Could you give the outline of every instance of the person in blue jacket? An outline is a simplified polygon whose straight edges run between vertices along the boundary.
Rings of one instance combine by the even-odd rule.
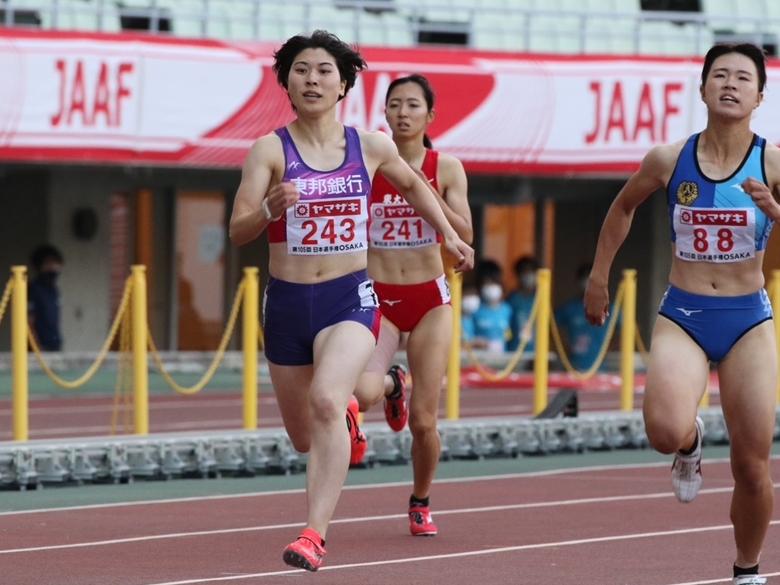
[[[591,324],[588,320],[583,308],[583,299],[592,265],[590,262],[579,266],[576,272],[576,282],[579,290],[577,295],[557,307],[554,312],[554,319],[565,345],[568,358],[572,366],[579,371],[584,371],[589,369],[598,357],[608,330],[607,328]],[[603,370],[604,366],[603,361],[599,369]],[[610,306],[610,314],[612,314],[612,306]]]
[[[510,335],[512,310],[508,303],[503,300],[504,294],[502,280],[501,267],[493,260],[484,260],[476,267],[476,276],[480,294],[480,305],[474,314],[474,346],[483,347],[493,353],[501,353],[506,351],[506,345]]]
[[[61,300],[57,280],[65,262],[61,253],[54,245],[44,244],[34,250],[31,255],[30,262],[35,274],[28,286],[28,324],[40,349],[44,351],[60,351],[62,347],[62,338],[60,325]]]

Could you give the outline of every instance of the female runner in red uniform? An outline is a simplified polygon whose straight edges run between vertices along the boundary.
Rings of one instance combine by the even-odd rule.
[[[381,175],[377,175],[372,186],[372,210],[368,273],[379,299],[382,317],[378,344],[354,393],[363,411],[385,397],[385,412],[389,425],[396,431],[403,429],[407,419],[407,408],[404,394],[405,370],[401,365],[390,366],[402,333],[409,333],[406,347],[409,366],[414,382],[408,409],[409,428],[412,435],[411,453],[414,473],[414,484],[409,506],[410,529],[412,534],[431,536],[438,532],[429,510],[429,493],[440,454],[440,441],[437,429],[438,404],[452,337],[452,314],[449,289],[445,277],[440,243],[441,235],[411,207],[400,191]],[[386,93],[386,118],[401,157],[424,178],[449,222],[463,241],[470,243],[473,236],[470,210],[467,199],[467,179],[462,164],[454,157],[433,150],[425,133],[427,127],[434,119],[434,94],[428,80],[419,74],[393,80]]]

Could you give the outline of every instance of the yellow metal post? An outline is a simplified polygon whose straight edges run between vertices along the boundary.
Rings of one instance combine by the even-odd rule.
[[[628,411],[633,410],[633,401],[635,377],[634,372],[634,360],[636,337],[636,269],[625,269],[623,273],[624,294],[623,298],[621,332],[621,385],[620,406],[621,410]]]
[[[132,322],[131,333],[132,337],[133,369],[134,430],[135,434],[144,435],[149,433],[148,416],[148,336],[146,271],[146,267],[142,265],[133,265],[131,271],[132,281],[131,318]]]
[[[538,304],[536,322],[534,372],[534,387],[533,408],[534,414],[538,414],[544,410],[547,405],[549,358],[549,337],[551,313],[551,270],[544,268],[537,271],[537,285],[536,292]]]
[[[776,341],[776,346],[778,353],[778,367],[780,367],[780,269],[775,269],[771,271],[771,279],[769,288],[771,292],[771,296],[770,299],[773,310],[774,319],[773,319]],[[780,403],[780,377],[779,377],[776,400]]]
[[[25,266],[13,266],[11,270],[12,274],[11,311],[12,386],[12,410],[13,414],[12,431],[13,439],[17,441],[26,441],[28,437],[28,344],[27,336],[28,330],[27,303],[27,279]]]
[[[446,419],[455,420],[459,419],[460,377],[461,365],[460,361],[461,351],[461,312],[462,290],[462,275],[448,268],[447,275],[451,294],[452,312],[452,334],[446,376],[445,415]]]
[[[700,400],[699,405],[700,408],[704,408],[709,406],[709,395],[710,391],[709,376],[709,372],[708,375],[705,390]]]
[[[255,267],[248,267],[243,269],[245,285],[242,310],[243,314],[242,340],[243,360],[243,428],[249,430],[257,428],[257,400],[258,384],[257,380],[259,319],[259,270]]]

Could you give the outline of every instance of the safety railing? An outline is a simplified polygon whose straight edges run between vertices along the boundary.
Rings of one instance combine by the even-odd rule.
[[[243,310],[243,429],[257,429],[257,350],[263,338],[258,316],[259,285],[257,268],[246,268],[236,293],[226,327],[211,363],[200,380],[188,388],[178,384],[166,369],[149,330],[147,316],[145,266],[133,266],[108,334],[96,358],[81,376],[73,380],[67,380],[58,375],[48,363],[28,325],[27,316],[27,275],[25,266],[14,266],[11,270],[12,274],[0,299],[0,323],[10,301],[11,307],[12,395],[13,440],[28,440],[28,347],[31,349],[43,372],[58,386],[69,389],[79,388],[91,379],[103,363],[113,344],[118,341],[119,354],[111,423],[112,435],[117,425],[120,406],[125,406],[125,428],[130,427],[128,414],[132,410],[132,433],[145,436],[149,432],[148,401],[148,359],[150,355],[162,378],[175,392],[185,395],[195,394],[203,389],[212,378],[223,357],[237,321],[239,310]]]
[[[555,350],[566,372],[576,380],[585,380],[592,377],[600,369],[612,340],[617,323],[621,321],[621,379],[620,410],[633,410],[635,341],[639,336],[635,321],[636,287],[636,270],[624,270],[622,280],[618,288],[612,311],[606,324],[607,330],[596,358],[590,367],[581,372],[573,366],[565,348],[551,309],[551,273],[549,269],[539,269],[537,273],[537,287],[529,317],[519,334],[520,343],[503,369],[496,372],[480,363],[469,343],[464,342],[467,355],[477,372],[485,379],[494,381],[503,379],[513,372],[531,339],[531,330],[535,327],[534,385],[533,412],[538,415],[547,405],[548,383],[548,363],[549,341],[552,337]],[[620,321],[621,310],[625,315]]]
[[[550,307],[550,270],[541,268],[537,273],[537,289],[529,318],[520,332],[520,344],[503,369],[498,372],[482,364],[468,342],[463,342],[467,356],[478,374],[485,379],[493,381],[504,379],[513,372],[531,338],[532,326],[536,328],[536,342],[534,366],[534,414],[541,412],[547,406],[548,374],[547,366],[548,342],[552,338],[556,352],[566,372],[575,380],[587,380],[599,371],[612,341],[619,320],[620,324],[620,374],[621,378],[620,409],[626,411],[633,409],[635,377],[635,355],[636,351],[647,365],[649,352],[641,337],[636,320],[636,271],[632,269],[624,270],[615,298],[612,311],[605,326],[607,330],[598,353],[592,364],[584,370],[574,368],[567,353]],[[780,270],[773,270],[767,286],[767,290],[775,315],[780,311]],[[775,337],[780,340],[780,318],[774,318]],[[705,392],[699,405],[704,407],[709,405],[709,392]],[[777,400],[780,404],[780,381],[777,390]],[[459,315],[455,325],[459,335]],[[778,363],[780,363],[780,344],[778,350]]]
[[[125,428],[130,428],[129,414],[132,409],[132,432],[139,435],[148,434],[148,360],[149,354],[166,383],[178,394],[191,395],[201,391],[210,381],[223,357],[241,311],[243,368],[242,395],[243,429],[257,429],[258,348],[263,346],[263,333],[259,318],[259,281],[257,268],[244,268],[244,276],[237,289],[226,326],[214,357],[200,380],[188,388],[178,384],[166,369],[149,330],[147,319],[145,266],[133,266],[107,337],[94,361],[80,377],[69,381],[57,375],[47,362],[28,326],[27,317],[27,278],[25,266],[15,266],[0,298],[0,323],[10,302],[11,323],[13,440],[28,440],[28,346],[32,350],[42,369],[53,382],[64,388],[74,389],[86,383],[100,367],[113,343],[118,339],[119,355],[111,425],[112,433],[117,425],[120,405],[125,407]],[[633,410],[635,359],[636,350],[646,363],[648,353],[636,323],[636,270],[625,270],[617,291],[604,340],[594,363],[584,371],[574,368],[567,354],[551,310],[551,273],[548,268],[537,271],[537,289],[530,317],[520,333],[520,344],[503,369],[497,372],[481,363],[468,343],[464,344],[468,359],[483,378],[494,381],[507,377],[515,368],[531,337],[531,329],[535,328],[533,412],[537,414],[547,407],[549,351],[550,338],[566,371],[576,380],[587,380],[599,370],[620,321],[620,410]],[[453,305],[453,338],[450,351],[445,392],[445,415],[447,419],[457,419],[459,414],[461,355],[460,314],[461,276],[451,271],[448,275]],[[773,270],[767,288],[774,312],[780,311],[780,270]],[[780,319],[774,319],[776,336],[780,339]],[[709,395],[705,393],[700,406],[707,406]],[[780,383],[777,396],[780,403]]]

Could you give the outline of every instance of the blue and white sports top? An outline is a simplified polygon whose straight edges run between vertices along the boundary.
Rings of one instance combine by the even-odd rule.
[[[764,165],[765,139],[756,135],[742,163],[730,177],[717,181],[707,178],[701,170],[696,156],[699,134],[695,134],[688,139],[680,154],[674,171],[667,187],[667,198],[672,241],[676,243],[676,257],[686,261],[733,262],[755,257],[755,251],[765,249],[773,223],[755,204],[740,185],[746,178],[753,177],[767,183]]]

